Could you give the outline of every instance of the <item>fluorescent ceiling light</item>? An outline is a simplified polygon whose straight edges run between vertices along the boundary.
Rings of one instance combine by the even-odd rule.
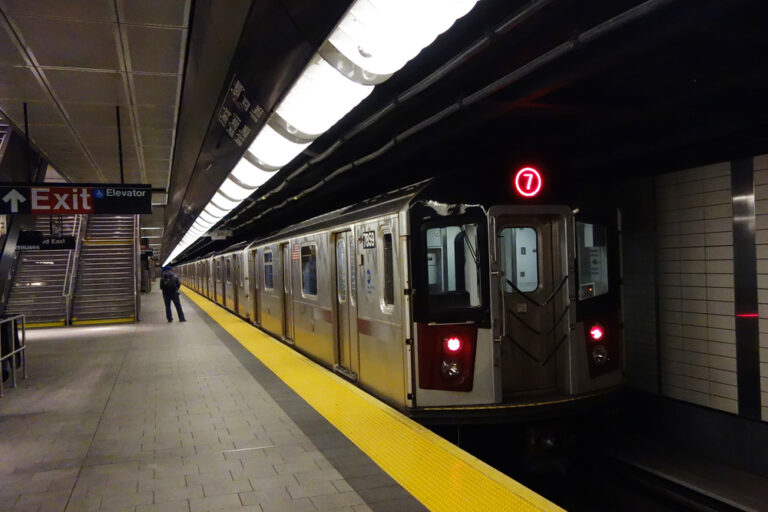
[[[375,86],[359,84],[344,76],[317,53],[276,110],[284,120],[304,134],[318,136],[326,131],[371,93]]]
[[[214,225],[213,223],[205,222],[198,218],[193,224],[193,226],[196,226],[206,230],[213,226]]]
[[[203,211],[198,215],[198,220],[202,220],[203,222],[207,222],[211,224],[211,225],[216,224],[219,220],[219,218],[214,217],[205,211]]]
[[[254,188],[245,188],[231,180],[232,179],[226,178],[222,184],[219,189],[220,192],[233,199],[242,201],[248,197],[254,192]]]
[[[236,165],[230,174],[244,185],[251,187],[258,187],[274,176],[275,171],[266,171],[261,169],[254,165],[243,157]]]
[[[356,0],[326,41],[344,56],[340,57],[334,52],[327,54],[330,62],[316,53],[275,111],[287,125],[287,138],[270,126],[271,119],[258,133],[248,150],[271,171],[264,170],[242,158],[230,173],[232,179],[226,179],[194,224],[170,254],[164,266],[200,237],[200,232],[214,225],[284,166],[309,146],[311,142],[294,142],[308,138],[314,139],[326,131],[371,93],[375,86],[358,83],[381,83],[404,65],[474,7],[478,0]],[[350,70],[349,62],[360,68]]]
[[[280,168],[291,161],[307,147],[309,146],[311,142],[301,144],[288,140],[277,132],[267,124],[261,130],[249,148],[249,151],[255,155],[259,160],[272,167]]]
[[[204,211],[206,213],[210,216],[216,219],[220,219],[227,215],[228,211],[225,210],[209,202]]]
[[[216,206],[227,211],[227,213],[232,210],[240,204],[243,200],[233,200],[226,197],[222,195],[221,191],[217,191],[211,200]]]
[[[350,60],[366,71],[379,75],[389,75],[400,69],[424,48],[432,43],[437,36],[452,26],[455,20],[463,16],[472,9],[477,0],[357,0],[329,37],[329,42]]]

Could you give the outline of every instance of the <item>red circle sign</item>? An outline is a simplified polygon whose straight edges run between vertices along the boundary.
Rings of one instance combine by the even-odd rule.
[[[524,197],[534,197],[540,192],[543,182],[541,175],[535,168],[530,167],[526,167],[519,170],[515,176],[514,182],[515,188],[518,194]]]

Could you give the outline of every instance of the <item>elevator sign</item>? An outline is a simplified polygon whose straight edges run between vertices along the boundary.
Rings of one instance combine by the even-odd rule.
[[[517,172],[514,179],[514,186],[518,195],[528,198],[531,198],[537,196],[541,190],[543,182],[539,171],[532,167],[524,167]]]
[[[35,184],[21,184],[19,185],[0,185],[0,214],[36,214],[55,215],[78,214],[151,214],[151,185],[82,185],[78,184],[49,186],[42,186]]]

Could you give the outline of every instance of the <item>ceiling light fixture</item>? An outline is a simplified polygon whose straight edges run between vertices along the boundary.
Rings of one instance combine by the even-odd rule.
[[[316,139],[342,118],[370,94],[376,85],[386,80],[472,9],[478,0],[356,0],[314,56],[256,136],[244,156],[233,169],[193,225],[169,255],[164,264],[170,263],[200,236],[200,219],[214,225],[309,146]]]

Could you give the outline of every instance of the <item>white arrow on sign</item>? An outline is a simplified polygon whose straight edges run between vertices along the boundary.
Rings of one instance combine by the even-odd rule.
[[[20,193],[15,189],[13,189],[9,192],[2,198],[3,202],[8,203],[10,202],[11,208],[11,213],[18,213],[18,204],[21,203],[26,202],[26,198]]]

